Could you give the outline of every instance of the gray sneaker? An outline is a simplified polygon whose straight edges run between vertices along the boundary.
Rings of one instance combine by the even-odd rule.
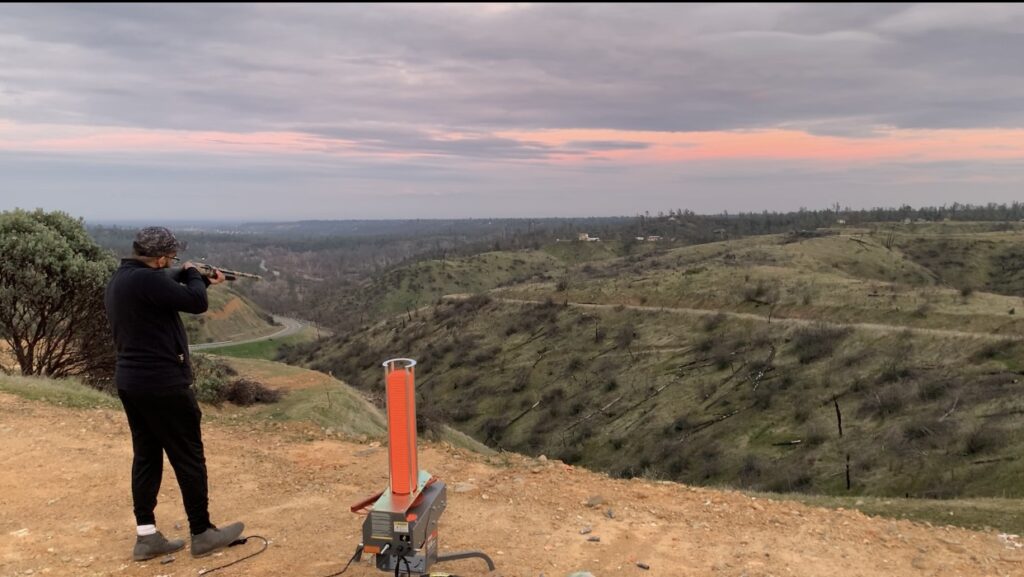
[[[202,533],[197,535],[193,535],[191,539],[191,553],[192,557],[203,557],[229,545],[240,537],[244,527],[243,523],[237,522],[223,528],[219,528],[212,526]]]
[[[184,541],[179,539],[171,540],[167,540],[159,531],[153,534],[145,536],[137,536],[137,540],[133,552],[133,561],[145,561],[163,555],[175,552],[182,549],[185,545]]]

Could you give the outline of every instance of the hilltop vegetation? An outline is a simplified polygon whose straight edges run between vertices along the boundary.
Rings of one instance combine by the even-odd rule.
[[[448,421],[489,445],[536,455],[545,454],[625,477],[640,476],[768,490],[891,496],[1021,496],[1022,403],[1021,296],[1006,269],[996,266],[1024,246],[1024,235],[1017,231],[979,232],[954,224],[943,226],[868,227],[755,237],[677,248],[645,243],[642,251],[615,250],[598,258],[567,258],[565,246],[555,246],[556,266],[521,282],[492,283],[494,289],[468,299],[451,299],[341,335],[318,348],[293,348],[287,358],[336,375],[367,390],[378,387],[381,356],[411,356],[421,361],[421,408],[432,418]],[[994,243],[971,291],[951,282],[965,277],[944,267],[969,264],[987,242]],[[429,265],[406,269],[404,278],[413,279]],[[945,247],[941,258],[929,258],[932,245]]]
[[[190,245],[185,257],[251,273],[262,274],[266,282],[238,284],[239,291],[266,310],[282,315],[308,319],[331,329],[348,330],[409,303],[408,295],[395,297],[395,302],[379,307],[379,288],[394,289],[394,281],[381,282],[381,275],[392,275],[417,263],[450,261],[490,252],[494,253],[542,250],[570,264],[582,263],[571,259],[596,259],[640,254],[759,235],[801,233],[832,227],[874,228],[881,244],[892,227],[923,229],[956,226],[975,232],[1019,229],[1024,218],[1024,204],[974,206],[955,204],[950,206],[882,208],[854,210],[837,206],[822,210],[703,215],[680,209],[654,215],[646,213],[628,217],[582,218],[339,221],[311,221],[230,225],[182,225],[173,227]],[[118,255],[128,254],[135,228],[92,225],[88,230],[99,244]],[[572,243],[556,243],[556,239],[573,240],[583,233],[603,239],[569,255],[560,254],[562,248]],[[646,238],[661,238],[657,243],[647,243]]]

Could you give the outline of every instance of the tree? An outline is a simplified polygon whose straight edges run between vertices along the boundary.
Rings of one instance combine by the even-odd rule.
[[[61,212],[27,211],[16,209],[0,213],[0,334],[24,375],[43,375],[57,378],[73,375],[84,375],[92,382],[108,386],[114,370],[115,351],[103,304],[105,285],[117,264],[116,259],[90,239],[81,221]]]

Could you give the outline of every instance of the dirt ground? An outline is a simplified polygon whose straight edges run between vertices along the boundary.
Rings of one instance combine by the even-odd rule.
[[[517,456],[483,457],[446,446],[421,447],[420,465],[449,484],[448,507],[439,526],[442,553],[475,548],[491,554],[501,576],[562,577],[576,571],[589,571],[596,577],[632,575],[698,577],[1024,576],[1024,551],[992,534],[866,517],[858,512],[817,509],[794,503],[757,500],[741,494],[638,480],[616,480],[559,463]],[[192,576],[255,550],[256,542],[196,561],[183,550],[169,563],[130,561],[134,532],[129,485],[131,452],[126,421],[120,411],[65,409],[0,393],[0,577],[38,575],[71,576]],[[350,505],[384,488],[387,480],[386,448],[333,438],[308,425],[256,424],[220,415],[203,425],[211,483],[211,510],[215,523],[246,522],[248,534],[263,535],[272,541],[264,554],[214,574],[218,576],[323,576],[340,570],[356,548],[363,518],[348,511]],[[157,515],[159,528],[170,537],[187,537],[179,490],[167,465]],[[488,574],[480,561],[466,560],[434,567],[464,576]],[[382,575],[365,560],[349,569],[345,576]]]

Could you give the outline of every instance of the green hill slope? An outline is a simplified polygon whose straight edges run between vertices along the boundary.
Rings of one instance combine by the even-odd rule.
[[[392,321],[352,337],[312,363],[315,368],[331,370],[357,386],[372,386],[378,379],[380,356],[409,355],[421,361],[420,405],[488,444],[531,454],[546,454],[622,476],[641,475],[699,483],[730,484],[765,490],[846,493],[846,459],[849,454],[851,492],[879,495],[952,496],[968,495],[1021,496],[1024,462],[1017,460],[1024,443],[1018,416],[1024,413],[1020,343],[897,330],[843,328],[653,310],[505,303],[479,298],[444,304],[412,321]]]
[[[491,290],[490,295],[449,301],[336,338],[294,357],[360,386],[372,386],[379,378],[379,362],[388,356],[409,356],[421,361],[422,407],[490,445],[533,454],[546,454],[622,476],[637,475],[768,490],[892,496],[1022,496],[1024,428],[1020,426],[1024,327],[1018,295],[960,289],[943,280],[955,274],[924,258],[932,232],[918,232],[918,238],[828,232],[802,235],[776,235],[598,259],[558,260],[557,267],[528,280]],[[1002,257],[1024,245],[1024,234],[1005,233]],[[974,242],[992,232],[977,232],[958,242]]]
[[[215,286],[208,289],[209,310],[201,315],[182,314],[191,343],[196,344],[242,340],[274,333],[281,328],[273,324],[273,317],[248,300],[226,286]]]
[[[942,283],[943,276],[956,277],[958,271],[926,267],[897,247],[885,248],[885,240],[869,236],[832,235],[804,240],[783,234],[682,248],[657,254],[606,261],[577,268],[561,280],[515,285],[495,293],[510,298],[656,306],[701,308],[797,318],[818,319],[836,322],[874,322],[895,325],[1024,335],[1024,318],[1015,316],[1022,302],[1017,293],[1000,294],[965,290]],[[1024,235],[1017,235],[999,255],[1024,249]],[[919,253],[922,245],[908,242],[908,251]]]

